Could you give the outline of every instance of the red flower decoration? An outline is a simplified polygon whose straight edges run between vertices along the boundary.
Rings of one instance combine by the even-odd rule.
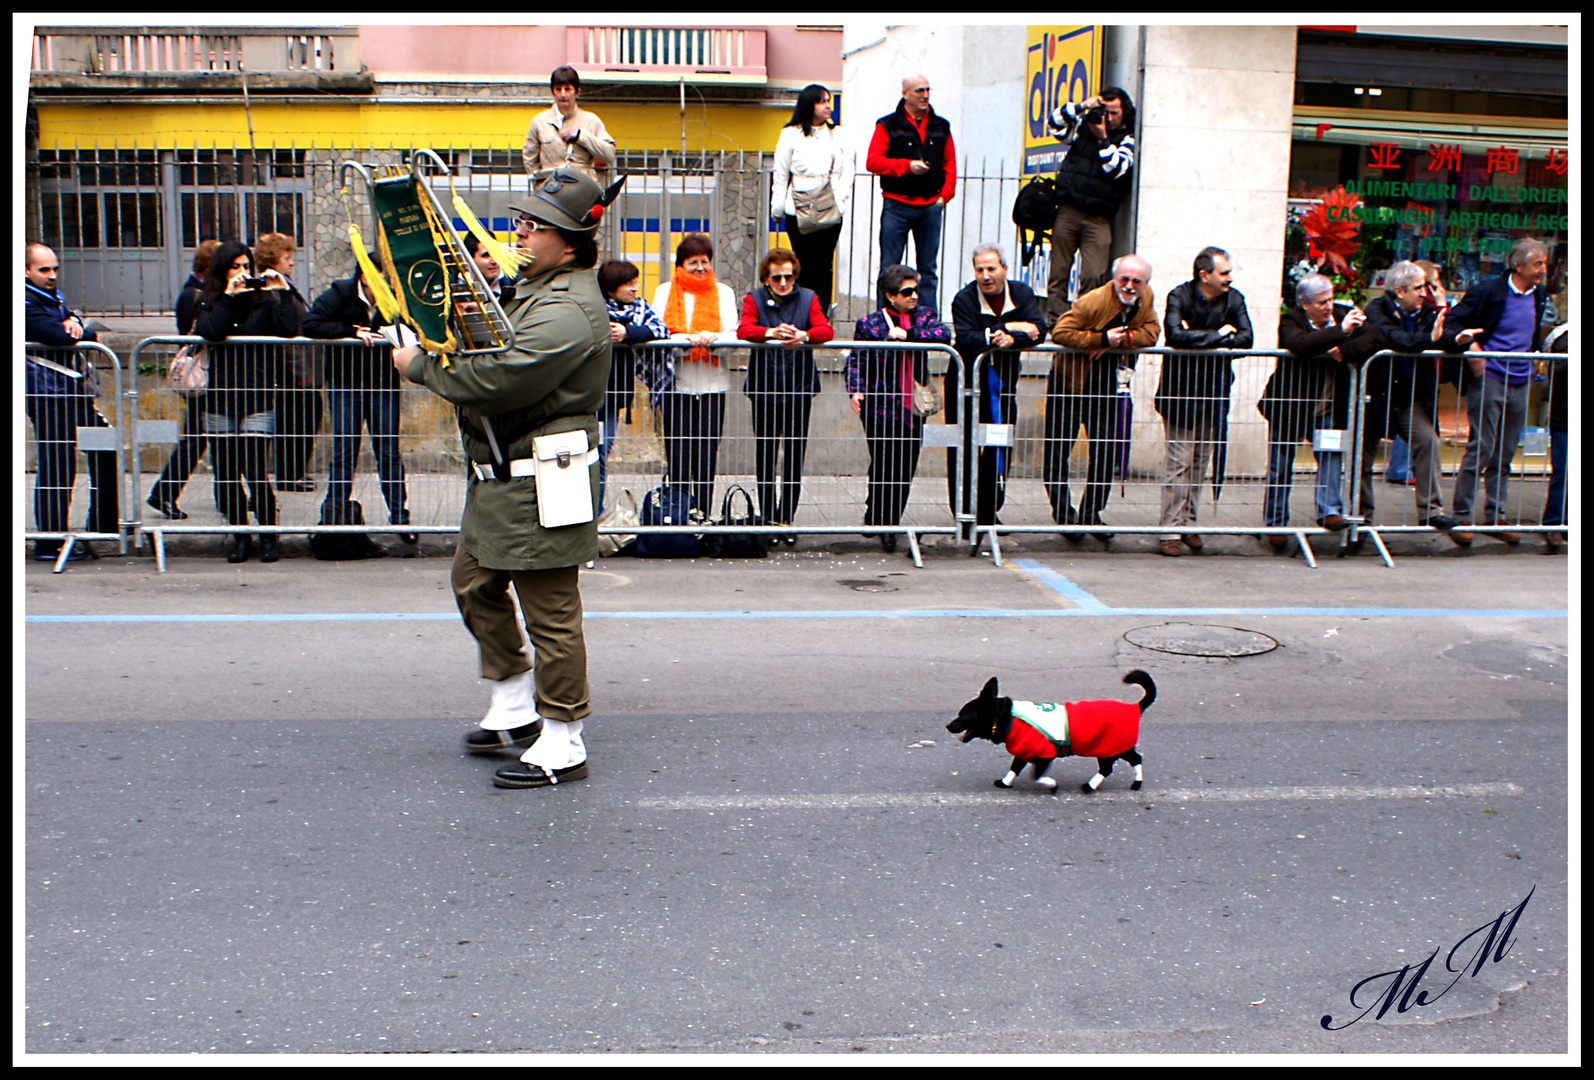
[[[601,204],[595,204],[589,212],[586,219],[595,223],[599,221],[603,215],[605,207]]]
[[[1355,274],[1347,260],[1356,253],[1359,243],[1357,239],[1360,223],[1351,219],[1351,211],[1363,204],[1357,196],[1347,193],[1342,185],[1324,197],[1322,201],[1301,217],[1300,222],[1308,239],[1309,255],[1326,259],[1329,267],[1348,276]]]

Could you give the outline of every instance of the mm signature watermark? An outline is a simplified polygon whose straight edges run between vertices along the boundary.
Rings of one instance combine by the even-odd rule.
[[[1427,958],[1414,967],[1410,964],[1363,979],[1350,990],[1350,1008],[1360,1010],[1354,1017],[1336,1026],[1331,1015],[1323,1015],[1319,1024],[1324,1030],[1341,1031],[1364,1018],[1376,1008],[1374,1019],[1382,1019],[1392,1007],[1401,1015],[1412,1009],[1433,1004],[1450,991],[1463,976],[1476,977],[1488,963],[1499,963],[1508,956],[1515,941],[1511,936],[1534,891],[1535,885],[1521,903],[1465,935],[1450,950],[1444,962],[1444,971],[1455,976],[1437,995],[1419,987],[1439,953],[1439,947]],[[1364,1007],[1358,999],[1364,989],[1373,997]],[[1456,966],[1458,956],[1465,958]],[[1434,983],[1441,977],[1436,973]]]

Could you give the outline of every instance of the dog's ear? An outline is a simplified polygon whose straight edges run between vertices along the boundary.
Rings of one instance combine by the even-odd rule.
[[[995,699],[998,695],[998,682],[997,678],[992,676],[985,685],[980,695],[981,699]]]

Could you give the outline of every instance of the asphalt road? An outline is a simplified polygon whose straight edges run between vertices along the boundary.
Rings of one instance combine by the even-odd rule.
[[[640,1052],[1568,1052],[1568,563],[1479,541],[1473,554],[1346,559],[1166,558],[1041,542],[1015,546],[1005,567],[933,548],[922,571],[864,544],[783,554],[762,563],[608,561],[584,575],[594,715],[586,726],[592,778],[554,790],[502,791],[458,745],[489,697],[446,587],[447,559],[228,566],[217,557],[177,556],[164,576],[145,558],[25,571],[24,718],[15,740],[25,771],[25,1049],[30,1053]],[[1077,792],[1092,764],[1060,761],[1063,794],[992,787],[1008,759],[988,743],[958,745],[943,725],[994,674],[1007,695],[1044,701],[1139,695],[1118,681],[1133,666],[1151,671],[1160,692],[1142,727],[1146,787],[1131,793],[1123,765],[1094,797]],[[1276,640],[1276,649],[1243,658],[1176,655],[1143,645],[1239,641]],[[1395,972],[1438,951],[1413,993],[1380,998]],[[1478,958],[1482,928],[1525,901],[1512,927]]]

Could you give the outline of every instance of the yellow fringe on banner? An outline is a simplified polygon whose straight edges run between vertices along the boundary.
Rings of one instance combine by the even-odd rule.
[[[390,325],[395,321],[400,313],[399,304],[392,292],[384,275],[370,259],[361,233],[357,225],[351,222],[348,227],[349,239],[359,266],[375,301],[379,312]]]
[[[449,177],[453,206],[469,230],[505,272],[513,276],[519,269],[522,259],[515,250],[495,238],[480,222],[464,199],[455,191],[453,178]]]

